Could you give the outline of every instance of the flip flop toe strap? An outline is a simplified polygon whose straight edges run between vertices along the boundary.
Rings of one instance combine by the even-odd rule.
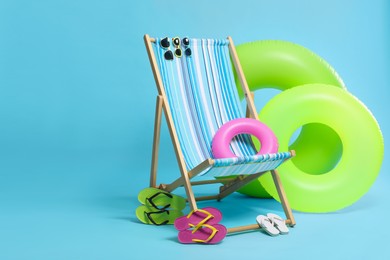
[[[190,224],[190,226],[194,226],[195,228],[194,230],[196,231],[198,229],[203,225],[207,225],[205,224],[209,219],[214,218],[214,215],[213,215],[209,212],[205,210],[201,209],[197,209],[196,211],[191,211],[187,216],[188,220],[191,216],[191,215],[197,212],[200,212],[205,214],[206,216],[203,220],[199,222],[196,226],[192,224]]]
[[[160,195],[160,194],[165,196],[171,199],[174,197],[170,194],[165,192],[158,192],[156,193],[152,196],[145,199],[150,203],[150,205],[156,209],[163,210],[170,207],[170,204],[168,204],[164,206],[159,206],[155,204],[153,200],[158,196]]]
[[[162,214],[167,213],[169,216],[169,211],[167,210],[159,210],[161,211],[150,212],[146,212],[145,210],[145,214],[148,219],[155,225],[160,226],[158,225],[163,225],[168,224],[169,220],[166,220],[160,223],[157,223],[151,216],[154,214]]]
[[[208,238],[204,240],[203,239],[199,239],[193,238],[192,241],[198,243],[207,243],[215,236],[218,231],[215,227],[207,224],[202,224],[204,225],[200,226],[197,225],[192,232],[193,234],[197,231],[198,231],[200,227],[204,228],[208,228],[212,231]],[[195,226],[193,225],[192,225],[190,226]]]

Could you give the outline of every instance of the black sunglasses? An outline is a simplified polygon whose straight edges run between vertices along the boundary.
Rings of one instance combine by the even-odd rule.
[[[170,38],[166,37],[160,40],[160,46],[165,49],[167,49],[165,53],[164,54],[164,58],[167,60],[173,60],[173,54],[171,50],[169,50],[170,44],[169,39]]]
[[[188,37],[183,38],[181,42],[179,37],[176,37],[172,38],[172,43],[175,49],[173,53],[169,48],[170,48],[170,42],[168,37],[166,37],[160,40],[160,46],[165,49],[167,49],[165,53],[164,54],[164,58],[167,60],[173,60],[174,56],[174,55],[179,58],[182,57],[182,51],[180,43],[182,42],[183,45],[185,49],[184,52],[186,56],[190,56],[192,53],[191,49],[189,47],[190,41]]]
[[[185,49],[184,53],[185,53],[186,56],[191,56],[192,52],[190,48],[189,49],[190,39],[189,41],[188,37],[186,37],[182,39],[182,43]]]

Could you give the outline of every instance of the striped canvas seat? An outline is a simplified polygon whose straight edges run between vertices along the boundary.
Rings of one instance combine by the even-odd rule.
[[[231,120],[245,117],[239,98],[235,81],[228,47],[229,41],[225,39],[220,40],[210,39],[190,39],[191,56],[187,56],[183,52],[183,57],[176,57],[172,60],[165,59],[164,55],[167,50],[159,44],[161,39],[155,39],[153,46],[167,99],[187,170],[190,171],[209,158],[213,158],[211,150],[212,140],[216,132],[222,125]],[[238,158],[213,159],[213,164],[197,175],[224,176],[242,174],[252,174],[277,168],[285,160],[292,156],[289,152],[262,155],[258,155],[250,137],[246,135],[239,135],[231,141],[230,148]],[[172,44],[169,50],[174,51]]]

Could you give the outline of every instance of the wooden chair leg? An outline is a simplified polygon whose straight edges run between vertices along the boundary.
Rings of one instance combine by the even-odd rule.
[[[158,158],[159,144],[161,128],[162,106],[163,108],[163,99],[161,96],[157,96],[156,105],[155,118],[154,131],[152,157],[151,167],[150,178],[150,187],[157,187],[156,184],[157,172]]]
[[[287,197],[283,188],[280,178],[279,173],[278,174],[277,170],[271,170],[272,177],[276,187],[280,200],[286,216],[287,220],[286,222],[291,226],[294,226],[296,223],[291,209],[288,202]]]
[[[194,193],[193,194],[192,186],[189,179],[185,178],[184,187],[186,191],[187,199],[188,202],[191,210],[194,211],[198,210],[198,209]]]

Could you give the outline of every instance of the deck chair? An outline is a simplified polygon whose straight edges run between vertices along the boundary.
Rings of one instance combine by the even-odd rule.
[[[249,135],[239,135],[234,138],[230,147],[238,158],[214,159],[211,152],[211,145],[212,139],[217,130],[225,123],[233,119],[249,117],[258,119],[257,111],[254,104],[253,97],[249,90],[231,38],[218,40],[212,39],[190,39],[186,47],[184,44],[173,46],[172,41],[169,47],[161,45],[161,39],[149,37],[145,35],[144,40],[158,91],[156,104],[154,134],[150,179],[150,187],[155,187],[170,192],[179,187],[184,186],[189,205],[192,210],[198,210],[197,201],[212,199],[220,200],[245,185],[270,171],[286,216],[286,223],[292,226],[296,224],[276,168],[285,161],[294,156],[294,151],[282,152],[272,154],[258,155]],[[165,116],[175,151],[181,176],[170,184],[164,184],[156,185],[157,167],[162,110]],[[195,197],[192,185],[213,184],[221,183],[218,195]],[[233,69],[235,69],[246,100],[246,114],[243,112],[235,83]],[[229,228],[228,233],[243,231],[260,228],[256,223],[244,226]],[[195,177],[207,177],[213,177],[208,179],[190,182]],[[225,178],[214,178],[222,175]]]

